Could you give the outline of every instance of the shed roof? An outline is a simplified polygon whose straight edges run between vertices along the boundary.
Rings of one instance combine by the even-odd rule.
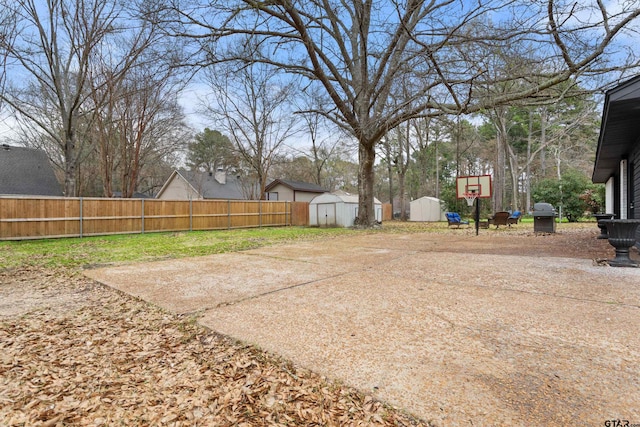
[[[315,197],[310,203],[348,203],[357,204],[359,203],[359,199],[358,195],[354,195],[349,193],[343,192],[336,192],[332,193],[325,193]],[[374,198],[374,204],[381,204],[381,202],[376,198]]]
[[[265,187],[265,192],[269,191],[279,184],[289,188],[294,191],[301,191],[315,193],[322,193],[327,192],[327,190],[316,184],[297,181],[286,180],[280,179],[276,179],[271,182]]]
[[[620,160],[624,158],[631,153],[640,136],[640,127],[638,123],[640,119],[640,76],[636,76],[606,92],[595,163],[592,179],[594,183],[604,183],[613,175],[619,166]]]
[[[422,196],[422,197],[412,200],[410,203],[422,201],[438,202],[439,204],[441,201],[441,199],[435,198],[437,197],[427,196]]]
[[[47,155],[43,150],[30,148],[11,146],[4,144],[0,148],[0,194],[29,195],[56,196],[62,196],[63,192],[61,187],[55,176],[54,172]]]

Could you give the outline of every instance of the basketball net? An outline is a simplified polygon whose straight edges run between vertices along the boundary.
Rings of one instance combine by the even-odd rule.
[[[474,192],[465,192],[467,193],[463,193],[463,196],[467,202],[467,203],[469,207],[473,206],[474,202],[478,196],[478,193]]]

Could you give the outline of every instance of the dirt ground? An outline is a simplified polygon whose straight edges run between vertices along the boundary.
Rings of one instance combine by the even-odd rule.
[[[496,230],[441,229],[425,234],[420,225],[402,226],[395,232],[300,243],[231,254],[98,269],[85,272],[114,289],[69,271],[17,270],[0,272],[0,425],[264,425],[603,425],[606,419],[626,419],[640,424],[639,340],[640,269],[609,268],[604,260],[613,256],[613,248],[604,240],[597,240],[595,224],[559,228],[557,234],[535,234],[530,226],[522,225]],[[239,258],[246,262],[244,270],[232,267]]]

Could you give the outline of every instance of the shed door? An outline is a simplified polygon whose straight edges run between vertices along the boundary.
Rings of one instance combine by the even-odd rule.
[[[317,217],[318,225],[322,227],[336,226],[336,207],[335,203],[327,203],[323,204],[317,204]]]

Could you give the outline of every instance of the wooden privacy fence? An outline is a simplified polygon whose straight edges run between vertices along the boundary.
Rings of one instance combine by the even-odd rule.
[[[383,222],[387,221],[391,221],[393,219],[393,215],[392,206],[390,203],[386,203],[382,204],[382,220]]]
[[[308,202],[212,200],[167,200],[145,199],[12,197],[0,197],[0,240],[14,240],[67,237],[78,237],[99,235],[175,231],[188,231],[298,225],[308,225]]]

